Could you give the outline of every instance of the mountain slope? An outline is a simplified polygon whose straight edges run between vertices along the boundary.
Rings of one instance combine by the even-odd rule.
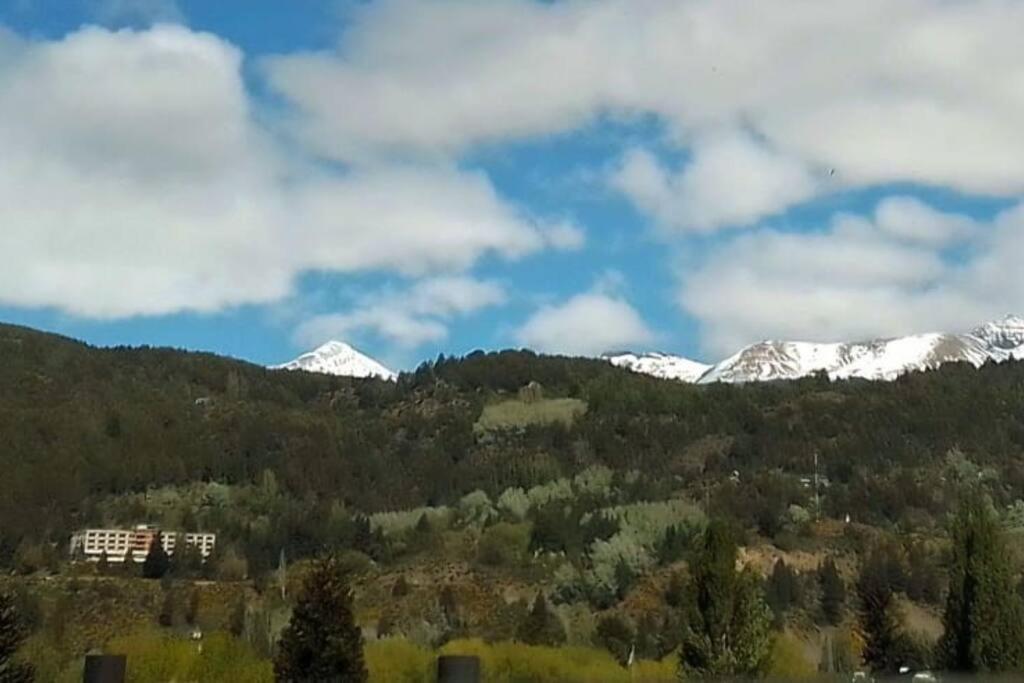
[[[272,369],[302,370],[327,374],[360,378],[375,377],[387,380],[396,380],[397,374],[374,359],[364,354],[348,344],[340,341],[330,341],[310,352],[306,353],[287,363],[272,367]]]

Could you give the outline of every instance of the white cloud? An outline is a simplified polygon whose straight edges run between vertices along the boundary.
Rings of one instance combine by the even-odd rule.
[[[577,295],[559,304],[544,306],[534,313],[517,332],[517,339],[519,343],[538,351],[579,355],[593,355],[629,347],[651,344],[656,336],[633,307],[622,298],[598,292],[592,292]]]
[[[651,153],[642,149],[634,149],[627,153],[610,179],[613,186],[622,192],[640,209],[652,215],[664,230],[708,232],[719,228],[750,224],[763,217],[778,213],[813,196],[821,183],[805,164],[769,149],[749,135],[738,131],[716,132],[700,138],[693,145],[692,160],[678,173],[665,169]]]
[[[889,197],[880,202],[876,209],[875,220],[880,229],[900,239],[937,246],[941,246],[962,241],[976,234],[979,227],[976,221],[968,216],[939,212],[914,197]]]
[[[317,346],[331,339],[346,339],[353,335],[372,334],[400,347],[408,349],[445,339],[448,333],[446,322],[456,317],[466,315],[486,307],[503,304],[507,297],[504,288],[496,282],[476,280],[465,276],[439,276],[418,281],[406,289],[377,292],[367,297],[350,311],[313,316],[299,325],[294,336],[294,342],[307,347]]]
[[[974,250],[950,261],[941,254],[949,241],[936,239],[934,235],[958,236],[961,229],[973,229],[962,216],[941,213],[926,205],[903,198],[881,201],[873,220],[838,214],[823,233],[788,233],[766,228],[738,237],[714,251],[697,269],[682,276],[680,306],[699,321],[704,348],[714,357],[734,352],[743,345],[765,338],[822,341],[861,339],[936,330],[954,330],[1017,310],[1024,299],[1024,272],[1019,266],[1019,255],[1024,252],[1024,206],[1006,211],[983,229],[984,236],[976,241]],[[929,216],[937,229],[929,230],[920,220]]]
[[[83,29],[56,42],[31,42],[0,34],[0,146],[4,156],[0,169],[0,303],[28,307],[51,306],[76,315],[108,318],[182,311],[216,311],[232,305],[275,302],[291,294],[296,274],[310,270],[345,272],[384,270],[414,275],[459,272],[487,253],[514,259],[552,244],[548,227],[499,198],[486,176],[444,164],[376,164],[346,171],[329,171],[286,155],[275,139],[256,123],[241,74],[242,53],[216,36],[162,24],[147,31]]]
[[[683,147],[720,127],[747,127],[784,159],[834,170],[843,184],[866,185],[899,180],[949,186],[965,192],[1008,194],[1024,191],[1024,139],[1018,128],[1024,114],[1024,48],[1017,28],[1024,24],[1024,5],[1013,0],[975,2],[862,0],[822,0],[811,4],[797,0],[752,5],[744,0],[599,0],[540,3],[526,0],[495,2],[382,0],[355,12],[336,51],[282,56],[264,62],[270,84],[301,111],[290,121],[293,131],[320,153],[349,160],[389,153],[450,155],[484,141],[527,137],[574,129],[602,114],[625,116],[652,113],[663,120]]]

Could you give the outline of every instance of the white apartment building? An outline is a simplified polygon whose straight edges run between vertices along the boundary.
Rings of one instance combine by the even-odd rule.
[[[77,532],[71,537],[70,550],[72,557],[80,556],[89,561],[97,562],[105,552],[108,562],[115,563],[123,562],[130,558],[137,563],[143,562],[158,534],[165,552],[172,556],[180,536],[186,545],[197,547],[204,561],[212,552],[216,542],[216,534],[203,532],[182,534],[172,531],[162,531],[151,525],[138,525],[132,529],[85,529]]]

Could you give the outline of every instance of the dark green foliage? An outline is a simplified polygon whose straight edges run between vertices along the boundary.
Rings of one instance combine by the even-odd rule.
[[[228,629],[230,633],[236,637],[241,637],[245,632],[246,622],[247,604],[244,594],[240,594],[233,607],[229,618]]]
[[[873,550],[863,565],[857,580],[856,589],[859,602],[859,619],[860,631],[864,642],[863,657],[865,664],[874,671],[896,673],[901,665],[909,666],[923,659],[922,648],[906,634],[901,613],[898,608],[892,570],[893,565],[891,548],[884,547]]]
[[[771,612],[764,600],[758,579],[748,571],[737,572],[736,567],[737,547],[732,532],[720,522],[713,521],[708,527],[692,565],[684,609],[685,625],[680,652],[680,674],[684,677],[758,676],[763,672],[768,660],[771,644],[770,624]]]
[[[801,589],[798,576],[782,559],[778,559],[773,567],[772,573],[768,577],[765,584],[765,595],[767,602],[773,613],[775,625],[782,626],[787,613],[798,604],[801,598]]]
[[[142,566],[142,577],[149,579],[162,579],[168,572],[170,568],[170,560],[166,552],[163,547],[162,536],[159,532],[151,543],[148,551]]]
[[[0,683],[30,683],[35,677],[31,666],[19,661],[16,656],[17,651],[27,634],[27,628],[17,611],[14,599],[6,594],[0,592]]]
[[[893,383],[800,381],[736,386],[695,386],[636,375],[602,361],[541,356],[528,352],[474,353],[464,358],[440,358],[395,383],[276,371],[216,356],[165,349],[99,349],[24,328],[0,325],[4,362],[0,368],[0,472],[0,566],[31,572],[55,569],[72,530],[106,522],[102,513],[112,498],[129,498],[148,489],[214,482],[238,489],[261,486],[270,474],[274,485],[263,507],[227,517],[196,505],[183,508],[183,526],[213,530],[246,561],[250,577],[273,570],[282,549],[295,561],[330,550],[355,548],[381,562],[390,545],[360,522],[331,512],[334,508],[365,513],[451,503],[477,488],[493,497],[512,485],[525,488],[596,465],[645,473],[622,491],[627,496],[667,497],[675,493],[710,502],[712,511],[786,545],[789,504],[810,509],[809,492],[798,483],[809,474],[815,451],[830,485],[822,490],[821,515],[910,529],[933,529],[952,508],[967,478],[946,471],[986,473],[980,480],[999,508],[1024,497],[1023,363],[990,364],[979,369],[958,365],[908,375]],[[585,400],[588,411],[569,426],[558,424],[480,435],[473,428],[485,402],[508,397],[533,380],[543,385],[545,397]],[[574,563],[594,539],[611,536],[613,523],[600,514],[579,525],[594,500],[571,509],[533,511],[533,550],[565,552]],[[686,553],[685,540],[668,533],[657,551],[660,562],[673,562]],[[127,502],[118,509],[119,525],[143,521],[146,507]],[[919,595],[911,575],[900,590]],[[269,520],[257,530],[250,523],[257,514]]]
[[[354,518],[354,530],[352,542],[352,548],[378,561],[382,559],[386,552],[386,544],[380,529],[372,530],[369,518],[364,515],[360,515]]]
[[[949,578],[949,591],[944,618],[945,632],[938,649],[943,665],[950,670],[969,672],[1000,672],[1024,670],[1024,611],[1020,597],[1015,588],[1015,578],[1009,560],[1009,552],[994,514],[982,496],[973,496],[962,503],[953,527],[953,552]]]
[[[821,610],[826,624],[837,626],[842,620],[846,597],[846,586],[839,573],[833,558],[828,556],[818,570],[818,579],[821,595]]]
[[[555,553],[563,553],[572,558],[576,558],[597,539],[606,540],[615,534],[619,529],[617,521],[604,515],[588,515],[597,504],[581,495],[568,504],[564,501],[555,501],[533,511],[533,526],[529,549]]]
[[[364,683],[368,676],[364,662],[362,632],[354,622],[352,610],[352,597],[345,572],[333,558],[327,558],[317,562],[303,583],[303,588],[288,625],[282,633],[274,663],[275,680],[290,683],[304,683],[310,681],[329,681],[341,683]]]
[[[695,526],[670,525],[666,530],[656,549],[658,564],[666,565],[681,560],[692,547],[699,532]]]
[[[616,596],[619,600],[624,599],[636,579],[636,575],[634,571],[626,561],[621,559],[615,566]]]
[[[539,592],[529,612],[517,631],[516,638],[521,642],[532,645],[540,645],[555,646],[564,644],[566,640],[566,633],[560,619],[549,608],[543,592]]]
[[[178,538],[174,549],[174,553],[169,559],[169,573],[178,578],[197,578],[201,576],[204,562],[200,549],[196,545],[185,543],[183,535]]]
[[[621,616],[617,614],[611,614],[601,618],[597,625],[595,633],[595,640],[603,648],[609,651],[620,664],[625,665],[636,643],[636,635],[628,622]]]

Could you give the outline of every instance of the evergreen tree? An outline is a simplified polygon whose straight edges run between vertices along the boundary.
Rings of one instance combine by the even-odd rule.
[[[549,608],[543,592],[539,592],[531,608],[524,621],[520,624],[516,638],[521,642],[532,645],[540,645],[555,646],[564,644],[566,640],[566,634],[560,619]]]
[[[781,626],[784,621],[786,615],[799,600],[800,587],[798,578],[795,572],[780,558],[776,562],[771,573],[767,579],[765,589],[766,599],[774,615],[774,621],[777,626]]]
[[[1024,669],[1024,610],[1015,586],[1009,551],[1002,537],[996,517],[982,497],[976,496],[963,502],[953,525],[953,551],[949,577],[949,590],[944,618],[945,631],[938,648],[942,664],[949,670],[971,672],[994,672],[1017,671]]]
[[[34,678],[34,672],[31,666],[16,659],[16,653],[27,634],[25,625],[15,606],[15,602],[12,597],[0,592],[0,683],[30,683]]]
[[[364,662],[362,633],[354,621],[351,592],[344,569],[336,558],[327,558],[317,562],[303,583],[303,588],[288,625],[282,633],[274,663],[276,681],[291,683],[314,681],[328,681],[340,683],[366,683],[368,675]]]
[[[821,610],[827,624],[834,626],[838,625],[842,619],[844,606],[846,599],[846,589],[845,584],[839,573],[833,558],[829,556],[818,569],[818,579],[821,591]]]
[[[680,676],[701,678],[733,676],[756,676],[762,673],[769,657],[771,644],[771,612],[765,601],[757,578],[748,570],[736,572],[737,546],[730,531],[721,522],[712,522],[707,528],[693,563],[684,608],[686,623],[680,653]]]
[[[150,545],[142,567],[142,577],[150,579],[162,579],[167,573],[170,567],[170,560],[163,546],[161,533],[157,533]]]
[[[859,603],[859,626],[864,645],[862,654],[865,663],[874,671],[885,672],[896,672],[901,665],[909,664],[911,659],[917,659],[918,649],[905,633],[892,582],[890,553],[883,549],[876,548],[871,553],[861,569],[856,586]]]

